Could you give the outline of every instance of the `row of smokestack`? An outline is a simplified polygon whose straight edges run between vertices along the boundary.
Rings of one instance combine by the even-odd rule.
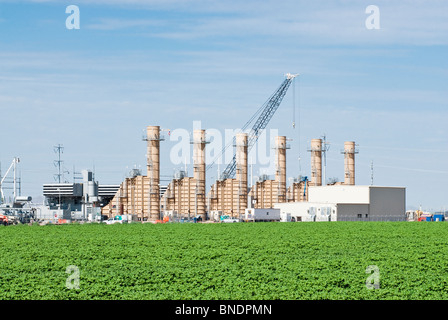
[[[149,204],[150,220],[156,220],[160,218],[160,141],[160,126],[147,126],[147,171],[149,179]],[[206,215],[206,202],[205,165],[205,130],[194,130],[193,135],[194,178],[196,182],[195,191],[195,199],[196,214],[201,216],[205,221]]]
[[[311,154],[311,176],[310,185],[315,186],[321,186],[322,184],[322,139],[311,139],[311,146],[310,150]],[[344,155],[344,185],[355,185],[355,155],[357,152],[355,148],[355,142],[351,141],[346,141],[344,144],[344,149],[342,152]]]
[[[159,219],[160,211],[160,190],[159,186],[160,180],[160,126],[147,126],[147,170],[149,178],[149,199],[150,219],[155,220]],[[193,152],[194,178],[196,182],[195,192],[196,196],[196,213],[206,220],[206,175],[205,152],[206,139],[205,138],[205,130],[200,129],[193,132]],[[236,135],[236,178],[239,183],[239,197],[242,202],[247,201],[248,179],[248,147],[247,149],[248,135],[245,133],[240,133]],[[286,202],[286,153],[287,145],[285,136],[276,136],[277,163],[275,179],[279,187],[278,194],[280,202]],[[311,178],[310,185],[318,186],[322,185],[322,139],[311,139]],[[345,173],[344,185],[355,185],[355,157],[355,142],[349,141],[344,143]]]

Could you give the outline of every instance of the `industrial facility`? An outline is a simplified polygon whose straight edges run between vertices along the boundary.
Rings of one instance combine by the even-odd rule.
[[[291,82],[297,75],[287,74],[283,83],[258,112],[258,117],[251,130],[247,130],[249,123],[244,126],[242,132],[236,134],[233,140],[234,154],[233,160],[216,180],[212,184],[209,190],[206,190],[206,171],[213,163],[205,165],[205,151],[207,143],[206,129],[194,129],[191,143],[193,147],[193,177],[189,177],[185,171],[178,171],[162,193],[160,189],[160,143],[163,139],[160,134],[161,130],[159,126],[148,126],[146,131],[147,153],[147,176],[137,175],[125,179],[111,201],[102,208],[102,214],[112,218],[117,215],[132,214],[140,222],[173,221],[193,218],[197,221],[215,220],[220,221],[219,217],[230,218],[234,221],[333,221],[352,220],[371,221],[375,220],[388,221],[399,221],[406,220],[405,198],[405,187],[355,186],[355,156],[358,152],[354,141],[346,141],[341,152],[344,157],[344,181],[327,185],[322,183],[322,157],[327,144],[320,139],[312,139],[309,149],[311,156],[311,177],[298,177],[287,187],[286,153],[291,147],[286,136],[275,136],[275,179],[271,180],[267,175],[262,175],[250,186],[248,182],[248,153],[272,117],[282,100]],[[257,213],[263,214],[264,219],[257,219]]]
[[[147,125],[143,139],[146,143],[146,175],[134,168],[119,185],[99,185],[90,170],[83,170],[83,183],[61,183],[61,144],[56,147],[60,155],[56,162],[59,166],[58,183],[43,185],[44,204],[27,211],[37,220],[45,220],[54,222],[83,221],[102,221],[108,219],[144,222],[189,221],[201,222],[216,221],[233,222],[242,221],[399,221],[420,219],[420,215],[406,213],[406,191],[404,187],[365,186],[355,184],[355,155],[359,152],[354,141],[345,141],[341,159],[341,170],[344,174],[344,181],[327,183],[325,168],[327,145],[325,138],[312,139],[308,148],[310,155],[310,176],[298,176],[293,172],[290,176],[298,177],[287,183],[287,152],[291,147],[286,136],[275,136],[273,148],[275,153],[275,175],[274,180],[264,173],[255,181],[248,181],[248,155],[280,105],[290,85],[297,75],[286,74],[286,78],[279,87],[233,138],[232,142],[226,147],[232,147],[234,151],[232,160],[218,177],[207,184],[207,170],[213,166],[215,160],[206,164],[207,130],[202,128],[193,130],[190,143],[193,149],[193,176],[188,176],[186,171],[178,171],[166,185],[161,185],[161,143],[164,139],[161,127],[157,125]],[[14,193],[15,206],[2,206],[3,213],[9,212],[15,207],[24,207],[18,202],[27,200]],[[7,172],[14,171],[19,158],[15,158]],[[0,189],[2,198],[5,178],[0,176]]]
[[[322,186],[311,186],[309,189],[309,202],[276,203],[274,207],[280,209],[280,213],[285,216],[286,221],[406,221],[405,196],[405,188],[399,187],[361,186],[349,185],[344,185]]]
[[[156,126],[149,126],[148,131],[148,156],[148,176],[137,175],[126,179],[110,202],[102,208],[102,214],[111,217],[117,215],[130,214],[135,215],[137,221],[154,221],[161,220],[166,216],[173,218],[191,218],[196,217],[203,221],[210,219],[215,221],[217,216],[229,216],[243,221],[248,209],[256,209],[251,211],[252,216],[267,209],[279,209],[278,221],[406,221],[405,187],[360,186],[355,185],[355,156],[357,152],[354,141],[344,142],[344,182],[338,182],[331,185],[322,185],[322,139],[312,139],[311,144],[311,180],[303,179],[293,182],[287,189],[286,178],[286,150],[290,148],[284,136],[277,136],[275,140],[276,162],[275,180],[270,180],[265,176],[261,176],[252,186],[248,186],[247,133],[236,134],[236,178],[216,179],[209,191],[205,190],[205,155],[206,141],[205,130],[195,130],[193,136],[193,158],[194,176],[189,178],[183,170],[177,173],[163,193],[159,191],[160,171],[160,147],[158,135],[160,128]]]
[[[45,200],[43,204],[35,207],[35,221],[64,221],[101,220],[101,209],[104,205],[108,204],[115,195],[119,189],[119,185],[102,185],[95,181],[93,172],[89,170],[82,170],[83,183],[52,183],[43,185],[43,193]]]

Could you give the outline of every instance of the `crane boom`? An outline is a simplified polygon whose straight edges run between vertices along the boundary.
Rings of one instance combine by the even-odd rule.
[[[4,199],[4,194],[2,186],[11,169],[14,168],[14,180],[13,178],[14,186],[14,200],[15,202],[16,192],[16,178],[15,176],[16,166],[20,161],[20,159],[15,157],[12,162],[2,179],[0,175],[0,204],[3,203]]]
[[[258,139],[262,132],[266,127],[281,103],[292,81],[299,74],[293,74],[287,73],[285,79],[280,86],[263,105],[257,112],[256,114],[261,113],[249,132],[248,143],[248,153]],[[234,178],[236,169],[236,154],[234,154],[233,158],[226,168],[223,173],[223,178]],[[255,118],[255,114],[251,119],[251,120]],[[244,126],[247,127],[248,123]]]

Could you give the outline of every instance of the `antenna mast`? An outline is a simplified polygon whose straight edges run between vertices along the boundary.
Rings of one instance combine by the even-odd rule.
[[[322,146],[322,150],[324,161],[323,178],[323,185],[326,185],[326,154],[329,149],[330,143],[329,144],[326,140],[326,135],[325,132],[322,138],[323,141]]]

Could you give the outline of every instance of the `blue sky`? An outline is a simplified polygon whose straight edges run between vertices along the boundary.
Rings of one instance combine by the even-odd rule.
[[[296,101],[291,87],[268,127],[291,139],[288,154],[287,176],[310,175],[309,141],[326,134],[330,147],[327,156],[327,178],[335,177],[343,181],[344,168],[341,150],[345,141],[356,141],[359,151],[356,160],[356,184],[370,184],[370,162],[374,162],[374,185],[407,187],[407,207],[437,210],[448,207],[448,166],[448,136],[446,122],[448,118],[448,26],[446,1],[259,1],[125,0],[103,1],[0,1],[0,160],[3,174],[15,156],[21,158],[22,194],[40,197],[43,183],[54,182],[54,145],[63,144],[67,180],[72,181],[72,170],[95,169],[96,179],[103,184],[119,184],[132,166],[145,168],[146,147],[140,136],[147,125],[159,125],[163,128],[193,130],[193,121],[201,121],[203,129],[215,128],[222,131],[241,127],[278,87],[288,72],[301,74],[294,84]],[[175,142],[167,140],[162,145],[162,175],[168,176],[181,167],[170,163],[169,152]],[[380,9],[380,30],[367,30],[365,8],[372,3]],[[68,30],[65,25],[67,5],[77,5],[80,10],[80,30]],[[216,177],[216,170],[207,174],[208,186]],[[297,126],[292,129],[293,105]],[[263,169],[254,167],[254,176]]]

